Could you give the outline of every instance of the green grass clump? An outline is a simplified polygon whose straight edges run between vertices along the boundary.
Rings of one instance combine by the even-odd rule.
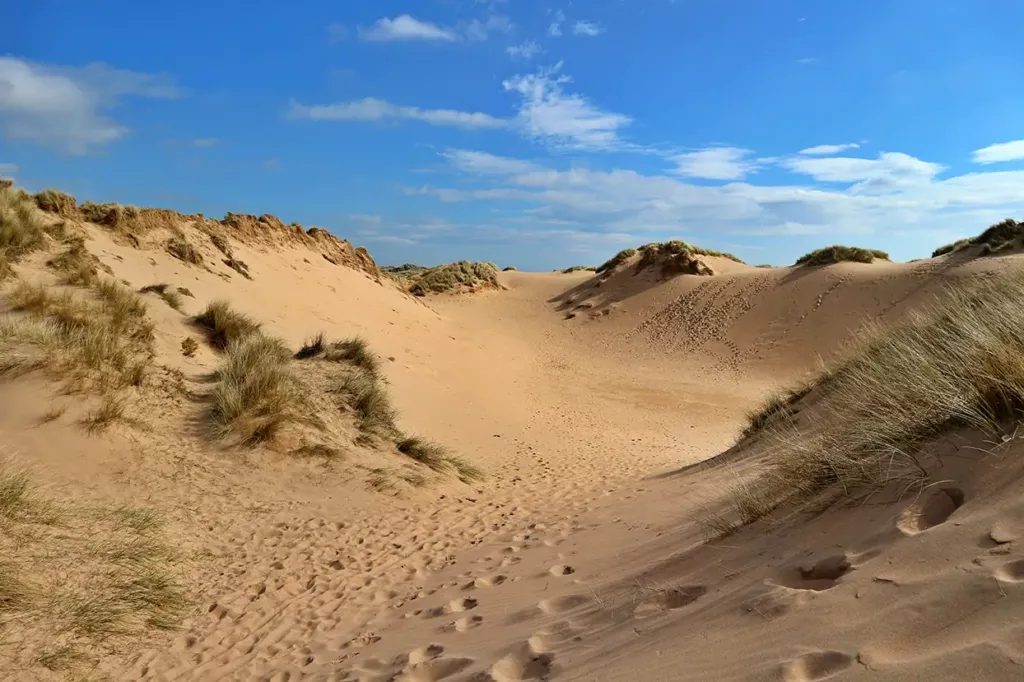
[[[621,251],[601,265],[597,267],[596,272],[601,273],[612,270],[633,256],[638,252],[635,248],[628,248]]]
[[[560,271],[564,274],[569,274],[574,272],[583,271],[597,271],[597,266],[574,265]]]
[[[465,287],[491,286],[498,287],[497,277],[498,271],[496,266],[491,263],[462,261],[430,268],[413,274],[408,289],[411,294],[422,296],[433,293],[441,293]]]
[[[193,323],[205,332],[211,345],[220,350],[225,349],[230,343],[242,340],[246,337],[259,332],[261,328],[260,324],[248,316],[233,310],[228,302],[221,300],[216,300],[208,304],[205,310],[192,318]]]
[[[802,256],[796,261],[795,265],[812,266],[819,266],[845,262],[871,263],[876,259],[889,260],[889,256],[885,251],[838,245],[834,245],[816,250]]]
[[[932,257],[936,257],[960,251],[971,246],[982,246],[981,255],[991,255],[1021,246],[1024,241],[1024,224],[1008,218],[991,226],[976,237],[961,239],[953,243],[940,247],[933,252]]]
[[[506,266],[502,271],[504,272],[517,271],[519,269],[515,266]]]
[[[903,490],[924,487],[930,481],[923,446],[950,428],[971,427],[995,435],[1006,422],[1024,418],[1024,273],[1009,270],[987,280],[952,288],[926,308],[893,328],[875,327],[847,359],[824,373],[812,386],[818,394],[814,404],[814,419],[798,427],[790,423],[767,425],[768,445],[764,472],[752,486],[757,499],[772,501],[766,507],[823,493],[861,497],[893,484]],[[768,415],[784,414],[791,399],[782,397],[764,413]]]

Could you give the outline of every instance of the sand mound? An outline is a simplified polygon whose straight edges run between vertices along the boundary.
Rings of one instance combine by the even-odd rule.
[[[1011,248],[992,258],[938,258],[911,264],[839,262],[825,267],[757,268],[678,242],[627,251],[592,272],[521,273],[459,263],[436,271],[423,291],[502,287],[502,295],[416,297],[380,278],[372,259],[327,234],[237,213],[218,221],[149,209],[84,204],[53,191],[33,197],[9,188],[0,198],[0,244],[6,278],[0,286],[0,456],[0,652],[27,679],[663,680],[1018,679],[1024,639],[1018,616],[1024,599],[1024,513],[1018,421],[1023,400],[1020,259]],[[409,280],[428,271],[408,266]]]
[[[428,268],[412,264],[384,268],[385,273],[397,281],[406,290],[416,296],[425,296],[429,294],[452,293],[469,293],[489,289],[502,289],[501,285],[498,281],[498,267],[492,263],[460,261]]]

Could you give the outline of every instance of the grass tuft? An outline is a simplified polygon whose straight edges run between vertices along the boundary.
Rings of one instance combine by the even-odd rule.
[[[210,414],[213,436],[220,438],[232,436],[248,446],[272,440],[283,426],[292,421],[299,421],[305,405],[304,388],[288,362],[292,354],[281,341],[255,333],[249,333],[226,346],[224,362],[217,371],[218,383],[213,393]]]
[[[497,280],[498,268],[493,263],[481,262],[458,261],[454,263],[424,269],[419,266],[406,265],[386,270],[387,274],[405,283],[409,292],[417,296],[447,292],[465,288],[474,289],[482,287],[500,288]]]
[[[1024,272],[1003,272],[990,279],[951,289],[933,303],[895,327],[871,329],[860,346],[844,361],[822,375],[813,386],[818,390],[813,417],[800,427],[784,424],[768,428],[769,456],[764,474],[751,486],[754,511],[766,510],[784,501],[826,492],[860,497],[894,484],[905,490],[926,485],[929,480],[922,447],[936,436],[953,427],[971,427],[993,434],[1008,420],[1021,418],[1024,408]]]
[[[203,261],[202,254],[182,235],[176,235],[169,240],[166,247],[169,253],[185,263],[196,265],[202,265]]]
[[[56,214],[65,218],[73,218],[78,216],[78,208],[77,203],[74,197],[56,189],[48,188],[35,195],[35,202],[40,209],[47,212]]]
[[[838,245],[834,245],[816,250],[802,256],[796,261],[795,265],[814,266],[819,266],[845,262],[871,263],[876,259],[889,260],[889,256],[885,251]]]
[[[325,354],[325,359],[335,362],[346,362],[358,368],[375,377],[380,374],[380,358],[370,350],[369,345],[362,337],[357,336],[332,344]]]
[[[0,281],[12,273],[11,265],[27,254],[41,248],[45,242],[45,231],[43,221],[31,196],[15,188],[1,188],[0,193]]]
[[[96,283],[101,265],[98,259],[87,250],[84,239],[79,238],[72,241],[66,250],[48,261],[47,265],[56,271],[61,282],[70,285],[90,286]]]
[[[307,340],[295,355],[295,359],[307,359],[319,356],[326,350],[325,334],[319,332],[317,335]]]
[[[638,249],[632,248],[628,248],[622,250],[601,265],[596,270],[597,273],[602,273],[613,270],[626,261],[636,255]]]
[[[561,270],[561,273],[568,274],[579,271],[597,271],[597,267],[593,266],[575,265]]]
[[[232,309],[227,301],[217,300],[210,303],[204,311],[192,318],[194,324],[204,330],[211,345],[220,350],[224,349],[231,343],[240,341],[259,332],[261,328],[260,324],[249,317]]]
[[[175,310],[180,312],[182,309],[183,301],[182,296],[178,291],[170,289],[170,285],[166,284],[155,284],[142,287],[138,292],[142,294],[153,293],[159,296],[170,307]]]

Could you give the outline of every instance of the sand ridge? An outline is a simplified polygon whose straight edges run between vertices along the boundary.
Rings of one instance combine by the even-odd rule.
[[[628,680],[1018,679],[1024,654],[1024,631],[1017,620],[1024,572],[1017,544],[1024,528],[1016,437],[998,445],[992,466],[979,467],[961,455],[978,434],[956,432],[935,446],[948,456],[947,482],[917,496],[853,508],[831,508],[812,518],[768,520],[707,544],[699,523],[733,479],[765,454],[756,445],[737,449],[729,467],[699,464],[732,446],[747,411],[773,386],[802,376],[838,352],[868,318],[896,319],[950,282],[1014,266],[1013,258],[762,270],[722,264],[711,277],[504,272],[498,278],[505,289],[419,300],[369,273],[310,257],[308,247],[232,243],[235,257],[246,262],[251,280],[227,266],[197,269],[157,249],[141,249],[89,227],[89,250],[135,288],[161,281],[189,288],[185,314],[223,297],[294,347],[319,330],[338,338],[359,333],[376,349],[403,427],[439,440],[483,467],[487,480],[377,493],[346,463],[297,462],[277,451],[223,452],[182,435],[181,425],[163,417],[188,406],[150,405],[147,425],[84,440],[74,422],[80,406],[36,376],[0,384],[0,430],[8,447],[56,487],[95,499],[140,497],[165,513],[188,559],[184,569],[197,601],[182,630],[148,647],[105,660],[100,671],[115,679],[430,680]],[[191,330],[182,314],[151,302],[159,357],[199,390],[218,359],[207,347],[188,359],[177,348]],[[65,417],[40,426],[39,415],[54,402],[66,408]],[[29,261],[21,274],[29,279],[44,270]]]

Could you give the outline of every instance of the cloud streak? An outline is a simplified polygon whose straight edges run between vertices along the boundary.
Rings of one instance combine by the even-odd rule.
[[[368,122],[388,120],[414,120],[438,126],[450,126],[475,129],[498,129],[510,127],[509,121],[479,112],[469,112],[447,109],[423,109],[418,107],[397,105],[375,98],[363,99],[324,105],[306,105],[294,100],[290,101],[287,113],[287,118],[320,121],[356,122]]]
[[[976,150],[972,154],[972,159],[974,163],[983,164],[988,164],[1020,160],[1024,160],[1024,139],[1008,142],[995,144]]]

